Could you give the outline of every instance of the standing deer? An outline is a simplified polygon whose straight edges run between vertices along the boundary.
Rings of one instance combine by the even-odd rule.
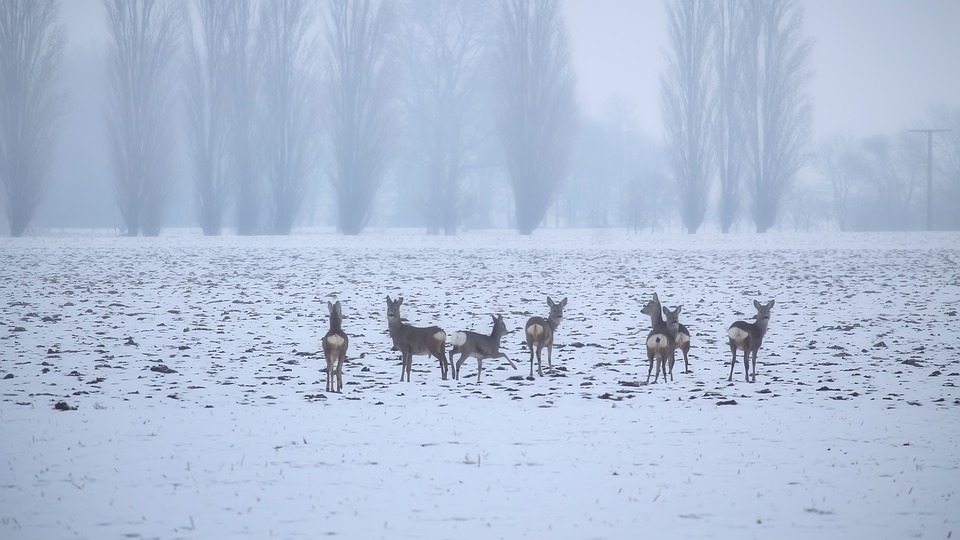
[[[424,355],[436,357],[440,362],[442,379],[447,380],[448,364],[445,348],[446,334],[441,328],[436,326],[426,327],[417,327],[405,324],[400,318],[400,307],[404,301],[402,297],[393,302],[388,294],[386,298],[387,304],[387,316],[389,333],[393,341],[395,349],[400,351],[402,356],[401,383],[406,373],[406,381],[410,383],[410,375],[412,368],[412,356],[417,355]]]
[[[450,352],[450,361],[453,366],[453,379],[459,379],[460,368],[466,359],[470,357],[476,358],[478,362],[478,384],[481,380],[482,364],[483,359],[490,359],[505,358],[516,371],[517,366],[504,352],[499,351],[501,338],[507,331],[502,315],[492,316],[493,326],[490,335],[486,335],[470,331],[454,332],[452,339],[452,348]],[[455,353],[461,353],[459,360],[453,365]]]
[[[543,378],[541,355],[544,346],[548,351],[548,368],[552,369],[552,349],[555,331],[563,318],[563,309],[567,302],[567,298],[563,298],[559,303],[555,303],[548,296],[547,303],[550,308],[550,312],[547,319],[537,316],[532,317],[526,322],[525,329],[526,343],[530,350],[530,377],[533,378],[533,364],[534,352],[536,353],[538,373]]]
[[[348,337],[342,329],[342,309],[339,300],[335,304],[328,302],[328,309],[330,317],[330,328],[322,340],[322,347],[326,362],[326,392],[342,392],[342,369],[344,364],[349,343]],[[336,362],[336,389],[333,388],[333,375]]]
[[[684,373],[691,373],[689,369],[688,357],[690,348],[690,334],[687,328],[683,324],[679,324],[676,339],[676,348],[680,349],[683,354],[685,367]],[[642,308],[641,313],[650,316],[652,328],[665,324],[661,314],[661,305],[657,293],[653,293],[653,299]],[[672,374],[673,365],[671,363],[670,368]]]
[[[654,326],[647,336],[646,343],[649,364],[647,381],[648,385],[655,360],[657,368],[654,383],[658,381],[662,369],[665,384],[667,380],[667,370],[669,364],[670,381],[673,381],[672,369],[675,359],[675,352],[677,348],[677,338],[679,330],[679,316],[683,306],[679,306],[672,311],[663,306],[662,311],[667,319],[660,324]]]
[[[736,363],[737,349],[742,350],[746,382],[756,382],[756,365],[757,355],[767,329],[770,317],[770,312],[776,301],[772,300],[764,306],[754,299],[753,304],[757,310],[756,323],[750,323],[743,321],[736,321],[728,328],[729,343],[732,355],[730,374],[727,381],[732,381],[732,377]],[[752,354],[752,381],[748,372],[749,358]]]

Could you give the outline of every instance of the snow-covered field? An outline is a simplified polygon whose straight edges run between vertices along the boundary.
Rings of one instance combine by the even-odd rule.
[[[714,538],[949,538],[960,534],[960,234],[800,235],[629,235],[620,231],[543,231],[529,237],[485,231],[444,238],[377,230],[354,239],[326,233],[274,238],[207,237],[175,232],[157,239],[80,235],[0,240],[0,539],[117,538],[639,538],[644,536]],[[405,297],[401,313],[413,324],[489,332],[491,313],[503,313],[509,330],[502,347],[520,367],[487,361],[478,385],[475,360],[464,363],[460,381],[442,380],[436,363],[416,356],[412,383],[399,383],[400,363],[386,330],[387,295]],[[639,311],[653,291],[669,306],[684,305],[681,320],[692,332],[691,375],[675,368],[673,383],[645,385],[647,370],[642,344],[649,322]],[[734,320],[753,316],[752,300],[777,299],[754,384],[746,383],[739,365],[730,384],[725,330]],[[547,315],[546,296],[569,299],[557,336],[552,374],[531,380],[521,327],[530,315]],[[343,394],[325,394],[319,341],[327,328],[327,300],[341,300],[350,341]]]

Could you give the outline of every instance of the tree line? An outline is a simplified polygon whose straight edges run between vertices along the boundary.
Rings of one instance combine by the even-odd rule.
[[[116,199],[127,235],[159,235],[174,179],[171,169],[179,136],[187,144],[197,221],[206,235],[220,234],[231,213],[238,234],[288,234],[296,222],[308,191],[325,178],[332,192],[340,232],[358,235],[370,221],[374,200],[385,176],[404,165],[407,175],[427,179],[409,210],[428,215],[429,231],[455,234],[471,204],[471,190],[484,189],[480,172],[499,148],[514,192],[517,229],[528,234],[539,225],[566,171],[576,113],[573,76],[565,27],[556,0],[500,0],[494,7],[482,0],[325,0],[102,0],[108,22],[106,123]],[[63,90],[57,84],[65,38],[57,0],[6,0],[0,5],[3,87],[16,90],[2,94],[4,116],[0,118],[0,167],[10,231],[15,237],[24,233],[46,187]]]
[[[103,114],[115,200],[127,235],[160,235],[175,183],[190,179],[196,222],[205,234],[288,234],[297,223],[311,222],[319,192],[341,233],[358,235],[371,222],[378,197],[394,197],[395,223],[422,226],[431,234],[454,234],[468,225],[489,226],[491,213],[506,215],[509,225],[527,235],[542,224],[662,229],[677,220],[691,234],[710,224],[727,233],[748,219],[757,230],[830,224],[844,231],[920,227],[916,215],[923,192],[922,137],[905,134],[854,139],[838,135],[814,144],[810,137],[809,58],[813,44],[803,31],[803,7],[795,0],[666,0],[669,45],[661,81],[662,141],[644,134],[629,98],[613,98],[597,119],[579,114],[570,46],[558,0],[101,0],[107,23]],[[55,182],[50,176],[59,123],[70,94],[61,79],[65,38],[57,0],[3,0],[0,6],[0,178],[8,229],[14,237],[26,233],[36,209]],[[943,106],[929,116],[955,130],[936,138],[936,227],[960,228],[960,113]],[[186,174],[175,166],[183,155]],[[397,187],[385,195],[384,183]]]

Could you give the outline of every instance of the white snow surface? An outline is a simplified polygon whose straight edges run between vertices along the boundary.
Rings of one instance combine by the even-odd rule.
[[[146,239],[81,233],[0,241],[0,539],[123,538],[640,538],[945,538],[960,535],[960,317],[960,233],[694,235],[545,230],[523,238],[510,232],[468,232],[455,237],[428,237],[406,231],[377,230],[353,238],[315,230],[287,237],[203,237],[189,230]],[[401,312],[410,324],[489,332],[491,314],[503,313],[510,331],[501,344],[520,370],[502,360],[485,362],[482,383],[476,384],[476,361],[466,361],[459,380],[442,380],[436,361],[414,357],[413,383],[399,383],[400,361],[387,332],[385,296],[405,298]],[[684,305],[681,320],[692,332],[691,374],[678,361],[672,382],[648,385],[644,341],[650,322],[639,310],[654,291],[666,306]],[[754,300],[777,299],[759,358],[756,383],[746,383],[739,363],[730,382],[726,329],[736,319],[751,320]],[[547,316],[546,297],[569,298],[546,377],[528,379],[530,365],[521,327],[531,315]],[[340,299],[350,341],[342,394],[325,393],[320,339],[328,328],[327,300]]]

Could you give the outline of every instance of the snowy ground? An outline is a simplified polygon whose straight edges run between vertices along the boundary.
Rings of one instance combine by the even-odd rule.
[[[541,231],[525,239],[510,233],[468,233],[451,239],[375,230],[356,239],[321,233],[278,238],[208,238],[180,232],[152,240],[83,235],[0,240],[0,539],[75,538],[635,538],[648,535],[706,538],[946,538],[960,534],[960,234],[661,236],[585,231]],[[521,369],[486,361],[481,385],[472,360],[463,365],[461,381],[442,381],[436,363],[416,357],[412,383],[399,383],[400,364],[386,331],[387,295],[405,297],[402,313],[411,323],[488,332],[491,313],[503,313],[511,330],[502,344]],[[676,369],[674,383],[645,385],[647,370],[641,345],[648,323],[639,309],[654,290],[666,306],[684,305],[682,321],[692,332],[691,375]],[[753,316],[752,300],[777,299],[754,385],[745,382],[739,365],[730,384],[725,329],[733,320]],[[528,380],[529,364],[520,327],[531,314],[546,315],[545,296],[569,297],[549,377]],[[324,393],[319,341],[327,327],[326,301],[340,298],[351,343],[342,395]]]

